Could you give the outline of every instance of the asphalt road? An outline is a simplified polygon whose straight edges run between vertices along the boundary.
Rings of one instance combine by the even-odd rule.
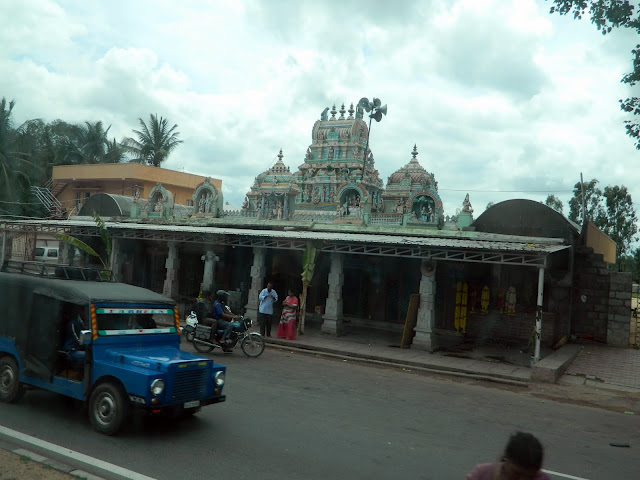
[[[640,417],[598,409],[564,404],[516,393],[504,386],[487,387],[405,371],[268,348],[260,359],[248,359],[238,350],[231,355],[213,354],[217,361],[227,364],[227,403],[207,407],[194,417],[180,422],[149,420],[132,422],[119,437],[105,437],[92,431],[86,415],[76,403],[47,392],[30,391],[18,405],[0,404],[0,423],[4,426],[161,480],[226,478],[241,479],[462,479],[475,463],[496,460],[510,434],[519,429],[537,434],[547,449],[545,469],[582,478],[616,480],[636,478],[640,469]],[[610,442],[630,443],[630,448],[611,447]]]

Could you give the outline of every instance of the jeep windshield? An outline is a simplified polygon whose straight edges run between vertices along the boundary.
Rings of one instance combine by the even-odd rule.
[[[105,305],[95,305],[95,312],[96,325],[98,336],[130,335],[151,334],[177,333],[175,312],[173,306],[159,305],[155,306]]]

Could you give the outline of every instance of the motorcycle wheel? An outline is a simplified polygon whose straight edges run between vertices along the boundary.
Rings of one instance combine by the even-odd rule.
[[[207,353],[211,352],[214,348],[214,346],[207,343],[203,343],[199,341],[195,338],[193,342],[194,349],[200,353]]]
[[[193,342],[194,338],[195,338],[194,333],[195,332],[189,331],[185,330],[183,330],[183,335],[185,339],[189,342]]]
[[[251,333],[243,338],[241,344],[241,348],[245,355],[251,358],[255,358],[260,356],[263,352],[265,348],[265,344],[264,340],[260,334],[256,333]]]

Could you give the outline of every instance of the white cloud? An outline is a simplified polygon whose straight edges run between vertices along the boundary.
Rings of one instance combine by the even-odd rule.
[[[602,184],[626,184],[635,198],[640,176],[635,170],[636,149],[625,133],[617,100],[630,95],[620,79],[629,68],[635,38],[625,31],[603,37],[589,22],[549,15],[547,3],[535,0],[410,2],[366,1],[192,1],[188,2],[115,0],[111,2],[11,0],[0,3],[0,16],[13,19],[0,32],[0,72],[0,95],[17,101],[15,115],[18,122],[37,117],[75,122],[102,120],[119,140],[138,127],[138,120],[156,113],[177,124],[184,142],[168,160],[166,167],[222,178],[227,201],[239,205],[255,176],[269,167],[282,147],[285,163],[295,171],[311,141],[311,129],[324,107],[357,101],[363,96],[376,96],[389,105],[389,115],[373,127],[370,144],[383,180],[410,160],[412,146],[417,143],[421,164],[436,175],[446,212],[454,213],[468,190],[478,215],[487,203],[518,197],[542,200],[551,192],[566,201],[582,170],[586,179],[598,178]]]

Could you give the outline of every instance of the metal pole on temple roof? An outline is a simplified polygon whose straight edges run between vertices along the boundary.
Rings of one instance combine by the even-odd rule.
[[[362,184],[364,181],[364,179],[366,164],[368,149],[369,142],[371,129],[371,124],[373,117],[374,116],[370,115],[366,145],[363,156],[363,162],[361,180]]]
[[[541,338],[542,316],[543,303],[544,281],[544,276],[545,268],[540,266],[538,273],[538,291],[537,302],[536,315],[535,336],[535,340],[534,363],[538,363],[540,359],[540,342]]]
[[[374,118],[380,123],[383,113],[386,117],[387,111],[387,105],[382,106],[380,99],[374,97],[372,102],[369,101],[367,97],[363,97],[358,103],[358,107],[369,113],[369,118],[370,118],[367,136],[367,141],[363,156],[363,164],[362,169],[361,182],[364,182],[364,180],[370,135],[371,131],[371,123]]]
[[[0,259],[0,268],[4,265],[5,259],[6,239],[7,237],[6,224],[7,223],[3,224],[2,247]]]

